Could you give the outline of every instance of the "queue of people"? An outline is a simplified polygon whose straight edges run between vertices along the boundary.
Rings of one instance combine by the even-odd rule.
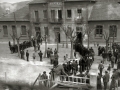
[[[21,43],[20,42],[19,47],[20,51],[23,50],[24,50],[32,46],[31,43],[31,41],[25,41]],[[9,46],[11,53],[17,53],[18,52],[18,48],[17,44],[14,45],[13,46],[9,40]]]

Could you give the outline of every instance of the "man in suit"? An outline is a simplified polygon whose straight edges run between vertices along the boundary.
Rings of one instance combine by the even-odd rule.
[[[38,54],[40,58],[40,61],[42,61],[42,57],[43,53],[40,51]]]
[[[42,79],[45,80],[44,83],[45,86],[47,86],[47,81],[48,77],[46,73],[46,72],[45,70],[41,76]]]
[[[106,71],[105,72],[105,76],[104,74],[103,78],[104,90],[107,90],[107,87],[110,77],[109,73]]]
[[[101,62],[98,67],[98,68],[100,72],[101,77],[102,76],[102,72],[104,68],[102,61]]]
[[[29,53],[27,49],[26,54],[27,61],[29,61]]]

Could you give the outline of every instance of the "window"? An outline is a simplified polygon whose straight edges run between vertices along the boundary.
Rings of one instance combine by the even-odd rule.
[[[51,19],[55,19],[55,10],[51,10]]]
[[[77,9],[77,19],[81,19],[82,17],[82,9]]]
[[[3,25],[3,30],[4,36],[8,36],[8,30],[6,25]]]
[[[76,27],[76,32],[78,32],[82,31],[82,27]]]
[[[43,14],[45,19],[47,18],[47,10],[43,10]]]
[[[102,37],[103,31],[103,26],[102,25],[98,25],[96,26],[95,35],[97,37]]]
[[[110,25],[109,30],[109,36],[111,37],[115,36],[113,37],[117,37],[117,26],[115,25]]]
[[[35,18],[37,22],[39,19],[39,15],[38,11],[35,11]]]
[[[15,36],[17,34],[16,30],[16,26],[14,25],[12,25],[12,31]]]
[[[71,18],[72,16],[72,11],[71,10],[67,10],[67,18]]]
[[[44,27],[45,33],[45,35],[49,35],[48,27]]]
[[[77,13],[82,13],[82,9],[77,9]]]
[[[62,10],[58,10],[58,18],[61,19],[62,19]]]
[[[82,31],[82,27],[76,27],[76,35],[78,35],[78,33]]]
[[[26,26],[22,25],[24,26],[21,26],[21,33],[22,35],[26,35]]]

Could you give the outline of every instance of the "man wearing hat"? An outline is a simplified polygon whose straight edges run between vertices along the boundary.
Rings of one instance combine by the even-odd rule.
[[[44,85],[47,86],[47,81],[48,77],[46,73],[46,72],[45,70],[41,76],[43,80],[44,78],[45,82],[44,80]],[[47,80],[45,80],[45,79],[46,79]]]
[[[104,90],[107,90],[107,86],[109,81],[110,76],[108,72],[106,70],[105,72],[105,76],[104,74],[103,78]]]

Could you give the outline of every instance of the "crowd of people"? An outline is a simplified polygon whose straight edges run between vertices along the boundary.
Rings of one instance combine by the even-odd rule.
[[[101,81],[103,78],[103,82],[104,90],[107,90],[109,81],[110,83],[110,90],[114,89],[115,90],[116,86],[118,85],[116,81],[116,74],[115,76],[116,69],[114,69],[116,63],[117,65],[117,70],[120,69],[120,45],[116,43],[114,43],[110,48],[108,44],[108,51],[106,51],[106,47],[101,46],[97,45],[98,47],[98,56],[102,57],[104,59],[99,63],[98,68],[99,72],[97,78],[97,88],[98,90],[102,90],[102,81]],[[80,77],[85,77],[90,78],[89,70],[91,69],[91,65],[92,65],[94,61],[94,57],[95,53],[92,47],[89,49],[86,48],[78,44],[78,45],[74,47],[75,52],[74,53],[74,59],[68,61],[68,56],[68,54],[65,54],[67,55],[63,57],[64,61],[66,61],[68,62],[63,63],[62,67],[63,65],[64,72],[62,71],[60,71],[60,75],[65,75],[69,76],[72,75]],[[54,70],[59,64],[58,60],[59,58],[58,52],[56,48],[55,48],[54,52],[51,47],[50,49],[48,46],[46,53],[48,59],[49,58],[50,60],[50,64],[53,64],[53,70],[52,68],[49,74],[54,78],[52,79],[56,78],[54,76],[55,71]],[[26,60],[29,61],[29,52],[30,51],[26,50],[26,54],[24,50],[32,46],[31,43],[31,41],[23,41],[25,42],[19,44],[20,48],[21,59],[25,59],[24,55],[25,57],[26,55]],[[32,40],[33,45],[35,53],[34,51],[33,56],[33,60],[37,59],[36,58],[36,56],[35,52],[39,50],[38,55],[40,57],[40,61],[42,61],[43,55],[43,53],[40,48],[40,43],[42,46],[42,41],[37,41],[37,44],[35,40]],[[17,53],[18,51],[17,45],[12,45],[9,41],[9,47],[11,52],[13,53]],[[80,60],[76,60],[76,52],[80,52],[78,53],[82,56]],[[44,79],[48,79],[48,77],[46,73],[46,71],[44,71],[42,75],[43,80]],[[105,65],[106,64],[108,63],[106,62],[110,63],[107,69],[106,71],[105,69],[105,73],[103,76],[103,72]],[[113,69],[113,74],[110,78],[110,74]],[[88,83],[90,82],[89,80]],[[110,80],[111,78],[111,82]],[[46,82],[45,83],[46,85]]]
[[[19,44],[19,46],[20,52],[22,50],[26,50],[24,49],[28,48],[32,46],[31,44],[31,41],[25,41]],[[18,51],[18,45],[16,44],[14,45],[13,46],[9,40],[9,48],[12,54],[13,53],[17,53]]]
[[[108,86],[108,83],[110,83],[110,85],[109,89],[112,90],[116,90],[116,87],[120,85],[120,81],[118,79],[118,84],[116,80],[117,76],[118,75],[115,75],[116,70],[118,70],[120,69],[120,45],[119,45],[116,43],[114,43],[111,48],[108,43],[108,50],[107,52],[106,47],[103,47],[99,46],[98,49],[98,56],[100,56],[104,59],[102,60],[101,61],[101,62],[98,67],[99,71],[97,78],[97,89],[100,90],[102,89],[102,85],[101,81],[103,78],[103,82],[104,90],[107,90]],[[104,65],[106,64],[109,63],[107,70],[105,71],[105,75],[103,75]],[[113,73],[110,79],[110,76],[111,72],[113,69]],[[117,67],[118,68],[114,69],[115,67],[115,63],[117,66]],[[111,78],[111,83],[110,81]]]

